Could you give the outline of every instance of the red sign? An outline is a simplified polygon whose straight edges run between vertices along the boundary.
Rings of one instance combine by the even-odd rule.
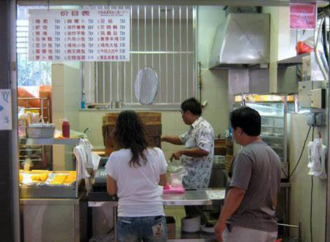
[[[315,29],[316,27],[317,11],[317,7],[316,3],[290,3],[290,25],[291,29]]]

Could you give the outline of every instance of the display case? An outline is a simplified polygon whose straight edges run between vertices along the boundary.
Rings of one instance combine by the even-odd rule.
[[[42,167],[36,166],[44,161],[40,155],[39,159],[32,163],[31,169],[20,170],[20,210],[22,218],[22,237],[25,242],[42,242],[47,241],[51,242],[62,241],[70,241],[74,242],[85,241],[85,220],[87,216],[87,208],[82,200],[84,193],[82,192],[83,183],[77,180],[77,176],[76,167],[72,170],[55,170],[58,165],[54,161],[52,156],[47,162],[48,166]],[[45,147],[53,147],[58,145],[62,148],[68,147],[68,151],[73,151],[74,146],[79,144],[79,139],[41,138],[31,139],[33,138],[20,138],[21,153],[23,147],[30,147],[36,154]],[[75,162],[73,156],[70,162]],[[70,152],[69,156],[74,154]]]
[[[76,171],[53,171],[52,152],[47,154],[47,150],[53,151],[52,150],[53,145],[64,145],[73,147],[79,143],[79,139],[56,139],[54,138],[42,139],[20,138],[20,161],[21,169],[19,174],[20,178],[20,198],[77,198],[78,196],[80,181],[76,181]],[[25,163],[29,162],[29,164]]]
[[[294,109],[294,96],[280,95],[251,95],[245,95],[235,96],[235,106],[247,106],[252,108],[258,111],[261,116],[261,136],[262,140],[266,143],[277,153],[281,160],[282,169],[282,173],[281,178],[285,180],[288,176],[288,145],[287,147],[288,139],[288,134],[289,132],[287,124],[288,122],[288,112],[293,111]]]

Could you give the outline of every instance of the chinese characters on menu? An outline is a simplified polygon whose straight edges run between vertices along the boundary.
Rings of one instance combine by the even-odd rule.
[[[29,10],[29,60],[32,61],[129,61],[130,55],[130,14],[128,10],[119,10]]]

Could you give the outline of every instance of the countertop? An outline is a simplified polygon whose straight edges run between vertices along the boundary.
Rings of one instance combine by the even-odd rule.
[[[225,188],[218,188],[216,189],[210,189],[190,190],[186,190],[184,194],[163,194],[162,199],[163,197],[163,204],[168,206],[171,205],[175,206],[180,205],[209,205],[219,203],[225,199]],[[110,196],[104,191],[100,192],[90,192],[88,195],[89,206],[96,207],[100,206],[99,203],[110,202],[114,203],[116,206],[118,199],[116,196]],[[286,182],[282,182],[279,187],[286,188],[291,188],[290,183]]]
[[[162,199],[163,197],[163,204],[167,206],[190,205],[209,205],[219,203],[224,200],[225,196],[225,188],[218,189],[210,189],[192,190],[188,190],[183,194],[163,194]],[[88,206],[91,207],[99,207],[104,203],[108,203],[110,202],[117,206],[117,198],[109,195],[105,192],[93,192],[89,193]]]

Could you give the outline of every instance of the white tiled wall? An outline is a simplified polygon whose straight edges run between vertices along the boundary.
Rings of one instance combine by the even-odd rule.
[[[68,63],[61,63],[57,64],[52,64],[52,91],[53,103],[52,101],[53,109],[53,122],[55,125],[56,129],[61,130],[62,124],[63,119],[66,118],[70,123],[70,128],[74,130],[79,130],[79,114],[80,100],[81,84],[80,74],[79,63],[73,64],[72,62],[69,66]],[[72,147],[67,147],[60,145],[54,145],[53,148],[53,162],[54,170],[70,170],[73,168],[72,157]]]
[[[80,69],[64,64],[52,64],[52,81],[53,103],[53,121],[57,129],[61,129],[62,120],[66,118],[70,121],[71,129],[79,129],[79,120],[78,113],[80,106],[80,96],[81,88]]]
[[[198,37],[198,49],[197,47],[198,61],[201,61],[202,68],[209,68],[209,61],[215,34],[216,30],[219,25],[225,18],[225,13],[222,6],[198,6],[198,21],[197,25]]]
[[[307,146],[301,159],[300,163],[291,179],[291,195],[290,210],[291,208],[290,216],[291,224],[296,224],[301,223],[302,239],[301,241],[307,242],[311,242],[310,229],[310,214],[311,192],[311,178],[308,174],[309,169],[307,167],[308,160],[307,159]],[[313,182],[314,186],[313,191],[313,226],[312,224],[313,232],[313,241],[325,241],[326,215],[327,182],[323,181],[318,178],[313,178]],[[298,160],[303,147],[303,143],[306,137],[309,128],[306,123],[306,115],[293,114],[291,117],[290,131],[291,130],[289,147],[290,151],[289,158],[291,173]],[[306,146],[312,139],[312,132],[311,130]],[[292,229],[292,233],[296,234],[297,230]],[[325,135],[325,131],[323,128],[322,131],[323,136]],[[314,136],[316,136],[316,132],[315,130]]]

